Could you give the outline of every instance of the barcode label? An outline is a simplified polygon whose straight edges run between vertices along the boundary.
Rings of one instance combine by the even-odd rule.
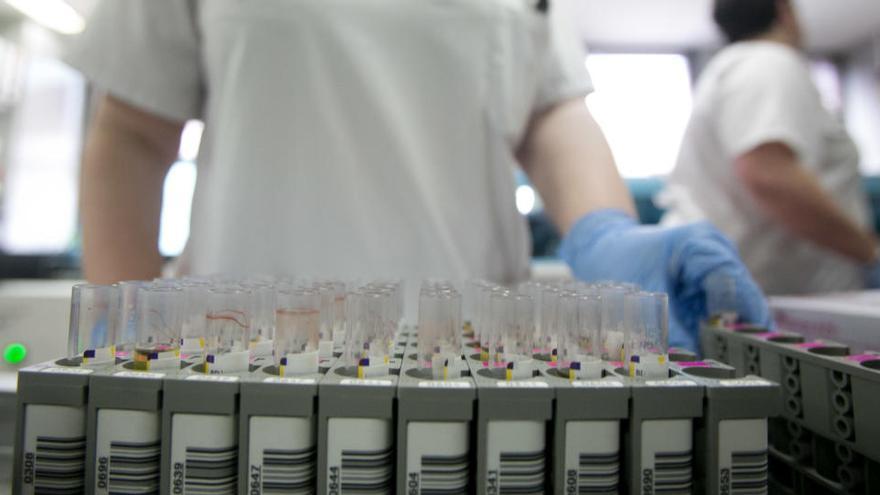
[[[540,421],[490,421],[488,425],[487,440],[487,451],[488,457],[486,479],[484,488],[486,493],[505,494],[543,494],[545,485],[546,458],[545,425]]]
[[[262,478],[260,486],[262,494],[314,494],[316,449],[311,448],[301,450],[263,449],[262,456],[263,461],[261,473]]]
[[[161,445],[160,436],[160,416],[158,412],[105,409],[99,409],[97,420],[95,479],[95,493],[99,495],[110,494],[157,494],[159,490]]]
[[[112,442],[110,448],[108,475],[108,488],[110,493],[139,494],[157,494],[159,489],[159,478],[161,443],[157,441],[148,443]],[[100,459],[98,469],[101,469]]]
[[[765,494],[769,491],[767,419],[742,419],[740,420],[723,420],[719,422],[719,491],[733,495],[759,494]]]
[[[620,474],[619,436],[620,432],[620,423],[616,420],[598,420],[596,421],[570,421],[566,423],[565,438],[565,493],[592,494],[615,494],[619,492]]]
[[[250,418],[249,425],[248,493],[253,495],[292,494],[315,494],[316,470],[316,453],[315,426],[313,418],[255,416]]]
[[[171,493],[181,493],[201,495],[218,495],[222,494],[235,495],[237,491],[238,464],[237,428],[234,415],[173,414],[172,421]]]
[[[393,474],[394,454],[392,428],[390,420],[361,418],[329,418],[328,423],[328,453],[327,494],[384,494],[393,492]]]
[[[341,493],[389,493],[392,487],[393,449],[388,448],[381,450],[343,450],[342,454],[340,475],[341,481]]]
[[[693,459],[691,451],[683,451],[681,452],[661,452],[655,453],[654,462],[654,493],[685,494],[690,495],[693,479]]]
[[[732,455],[732,467],[730,473],[730,494],[737,495],[767,494],[769,489],[768,485],[769,481],[768,465],[768,451],[747,452],[737,452]]]
[[[447,495],[468,493],[470,473],[469,452],[469,424],[465,422],[432,422],[412,421],[407,424],[406,452],[406,490],[402,493],[418,495]]]
[[[648,494],[691,494],[693,482],[692,424],[690,419],[667,419],[665,420],[647,420],[642,422],[642,435],[641,470],[639,493]]]
[[[184,493],[191,494],[222,494],[235,495],[237,488],[237,446],[223,448],[187,447],[185,461],[182,466],[178,462],[174,466],[175,475],[181,467],[182,467]]]
[[[22,494],[50,494],[54,495],[79,494],[84,491],[86,438],[85,433],[85,409],[80,407],[28,405],[25,411],[25,438],[22,468]]]
[[[38,436],[36,440],[36,449],[34,473],[34,493],[39,494],[43,493],[52,494],[80,493],[84,486],[86,436],[74,437],[60,437]]]

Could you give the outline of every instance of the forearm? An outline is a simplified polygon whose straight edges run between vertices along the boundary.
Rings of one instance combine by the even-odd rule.
[[[620,209],[635,216],[635,208],[630,194],[616,168],[613,157],[601,129],[589,113],[582,99],[575,99],[560,105],[535,119],[525,140],[518,153],[520,163],[543,200],[547,213],[564,235],[581,217],[596,210],[612,208]]]
[[[114,117],[107,118],[107,102],[103,102],[86,144],[81,174],[80,206],[83,235],[83,269],[86,280],[95,283],[113,283],[121,280],[138,279],[151,279],[161,274],[162,261],[158,248],[158,235],[164,179],[172,158],[144,138],[126,128],[125,123]]]
[[[770,216],[795,235],[862,264],[874,261],[875,241],[873,236],[863,230],[842,211],[824,191],[813,176],[801,166],[794,166],[761,181],[746,184],[759,206]]]

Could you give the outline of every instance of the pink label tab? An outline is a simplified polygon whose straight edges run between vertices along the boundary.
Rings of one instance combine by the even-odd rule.
[[[698,367],[705,368],[709,368],[713,366],[712,364],[704,361],[700,361],[686,362],[683,361],[675,363],[682,368]]]
[[[610,363],[612,366],[616,368],[623,367],[623,361],[611,361]]]
[[[768,339],[774,337],[780,336],[783,335],[779,332],[763,332],[765,333],[761,333],[753,334],[754,337],[762,339]]]

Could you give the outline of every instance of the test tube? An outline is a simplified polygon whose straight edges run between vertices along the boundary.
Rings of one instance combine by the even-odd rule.
[[[737,308],[737,301],[736,278],[720,272],[715,272],[710,274],[706,277],[703,285],[706,296],[707,311],[710,323],[726,327],[730,327],[736,324],[738,319]]]
[[[629,376],[636,378],[662,379],[668,377],[668,296],[663,293],[635,292],[624,296],[626,335],[626,360]]]
[[[211,284],[203,280],[190,279],[182,283],[181,288],[183,292],[181,331],[180,345],[182,358],[188,361],[203,361],[207,334],[207,321],[205,317],[207,310],[207,299]]]
[[[383,375],[387,374],[393,337],[387,332],[391,324],[386,321],[388,317],[388,305],[395,304],[391,300],[392,294],[369,286],[348,294],[346,308],[346,354],[351,363],[357,367],[358,378]]]
[[[73,287],[72,291],[68,349],[69,358],[81,358],[83,366],[102,366],[115,364],[116,353],[115,348],[118,312],[119,294],[117,286],[81,284]]]
[[[137,336],[134,357],[135,365],[140,369],[178,369],[180,365],[180,346],[182,320],[183,292],[179,287],[167,285],[155,285],[151,284],[138,289],[138,321],[136,329]]]
[[[577,297],[574,331],[569,333],[570,339],[567,343],[569,377],[571,380],[600,378],[602,374],[603,361],[602,336],[602,300],[600,296],[592,294],[582,294]]]
[[[318,292],[306,289],[293,289],[278,292],[276,298],[275,321],[275,337],[273,341],[273,351],[275,362],[281,376],[310,374],[317,373],[319,369],[319,352],[321,320],[323,315],[321,304],[321,297]]]
[[[205,360],[204,372],[209,373],[234,373],[247,371],[249,366],[250,332],[254,313],[252,292],[247,289],[229,286],[212,288],[208,292],[206,301]]]
[[[500,339],[501,364],[505,370],[505,379],[510,380],[527,378],[531,376],[533,366],[532,351],[534,332],[534,301],[530,296],[523,294],[514,295],[508,292],[497,293],[493,298],[493,315],[498,321],[497,331]]]
[[[615,285],[601,285],[597,287],[601,300],[602,328],[601,345],[602,359],[610,361],[625,361],[625,348],[624,344],[625,334],[624,297],[633,291],[630,287]]]
[[[461,318],[461,295],[448,287],[439,287],[426,287],[420,292],[419,311],[419,329],[417,345],[417,352],[423,367],[431,369],[434,379],[448,379],[450,370],[456,370],[462,352],[460,336]]]
[[[275,286],[261,279],[252,279],[244,283],[243,287],[249,289],[251,293],[253,312],[249,347],[255,364],[261,364],[267,360],[271,360],[273,353],[273,343],[275,324],[276,291]]]
[[[125,281],[117,284],[119,293],[118,316],[116,320],[116,356],[126,360],[131,358],[133,354],[137,338],[136,334],[137,318],[137,302],[139,289],[149,284],[144,281]]]

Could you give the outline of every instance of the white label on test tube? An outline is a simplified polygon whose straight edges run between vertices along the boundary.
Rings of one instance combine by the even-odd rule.
[[[251,345],[251,353],[254,359],[258,359],[271,358],[273,354],[273,346],[274,342],[271,340],[262,340],[257,342],[253,342]]]
[[[486,485],[483,489],[483,493],[501,493],[503,489],[526,493],[541,493],[545,487],[546,454],[545,423],[541,421],[488,421],[487,440]]]
[[[249,371],[249,351],[244,350],[226,353],[218,355],[210,355],[206,364],[208,372],[212,374],[238,373]]]
[[[767,492],[769,480],[768,465],[768,428],[766,419],[739,419],[735,420],[720,420],[719,425],[719,436],[718,440],[719,458],[719,471],[718,476],[720,493],[732,493],[731,487],[735,484],[746,483],[753,487],[755,492]]]
[[[321,340],[319,343],[319,356],[322,358],[332,358],[334,349],[334,340]]]
[[[437,492],[462,493],[467,491],[469,476],[469,426],[467,422],[420,422],[412,421],[407,424],[406,469],[407,493]]]
[[[122,493],[151,493],[159,491],[161,442],[160,431],[161,420],[159,412],[110,409],[98,409],[97,419],[95,479],[95,494]]]
[[[287,354],[285,358],[286,364],[282,365],[281,376],[288,376],[314,374],[319,371],[319,351],[306,352],[295,354]]]
[[[84,491],[84,483],[86,440],[86,407],[79,407],[44,405],[25,405],[24,451],[22,466],[22,493],[28,495],[55,491],[72,493]]]
[[[180,351],[182,356],[186,359],[199,358],[203,356],[205,344],[204,338],[192,337],[186,337],[181,339],[181,344]]]
[[[177,413],[172,416],[171,445],[171,478],[169,482],[170,493],[187,493],[200,488],[211,487],[211,493],[235,495],[237,488],[238,471],[237,418],[233,415],[188,414]]]
[[[620,463],[620,422],[616,420],[598,420],[594,421],[568,421],[565,427],[565,457],[564,461],[565,477],[565,493],[595,492],[600,493],[617,493],[619,489],[620,472],[622,467]]]
[[[392,426],[391,420],[367,418],[329,418],[328,423],[327,460],[328,471],[322,475],[327,477],[327,493],[339,493],[369,491],[373,493],[393,493],[392,477],[395,454],[393,443]],[[346,490],[341,489],[345,484]]]
[[[249,421],[248,474],[247,484],[249,494],[261,494],[265,492],[304,493],[314,484],[316,473],[316,430],[313,418],[253,416]]]
[[[669,376],[668,365],[668,358],[666,354],[648,353],[643,353],[637,356],[633,356],[630,363],[628,363],[629,368],[628,373],[630,377],[635,378],[655,379],[662,378],[666,378]],[[637,363],[634,359],[638,359]]]
[[[83,354],[82,366],[86,368],[98,368],[115,365],[116,357],[116,347],[113,346],[86,350]]]
[[[665,419],[661,420],[646,420],[642,422],[641,475],[637,493],[652,494],[656,492],[691,492],[693,479],[692,432],[692,421],[688,419]]]

